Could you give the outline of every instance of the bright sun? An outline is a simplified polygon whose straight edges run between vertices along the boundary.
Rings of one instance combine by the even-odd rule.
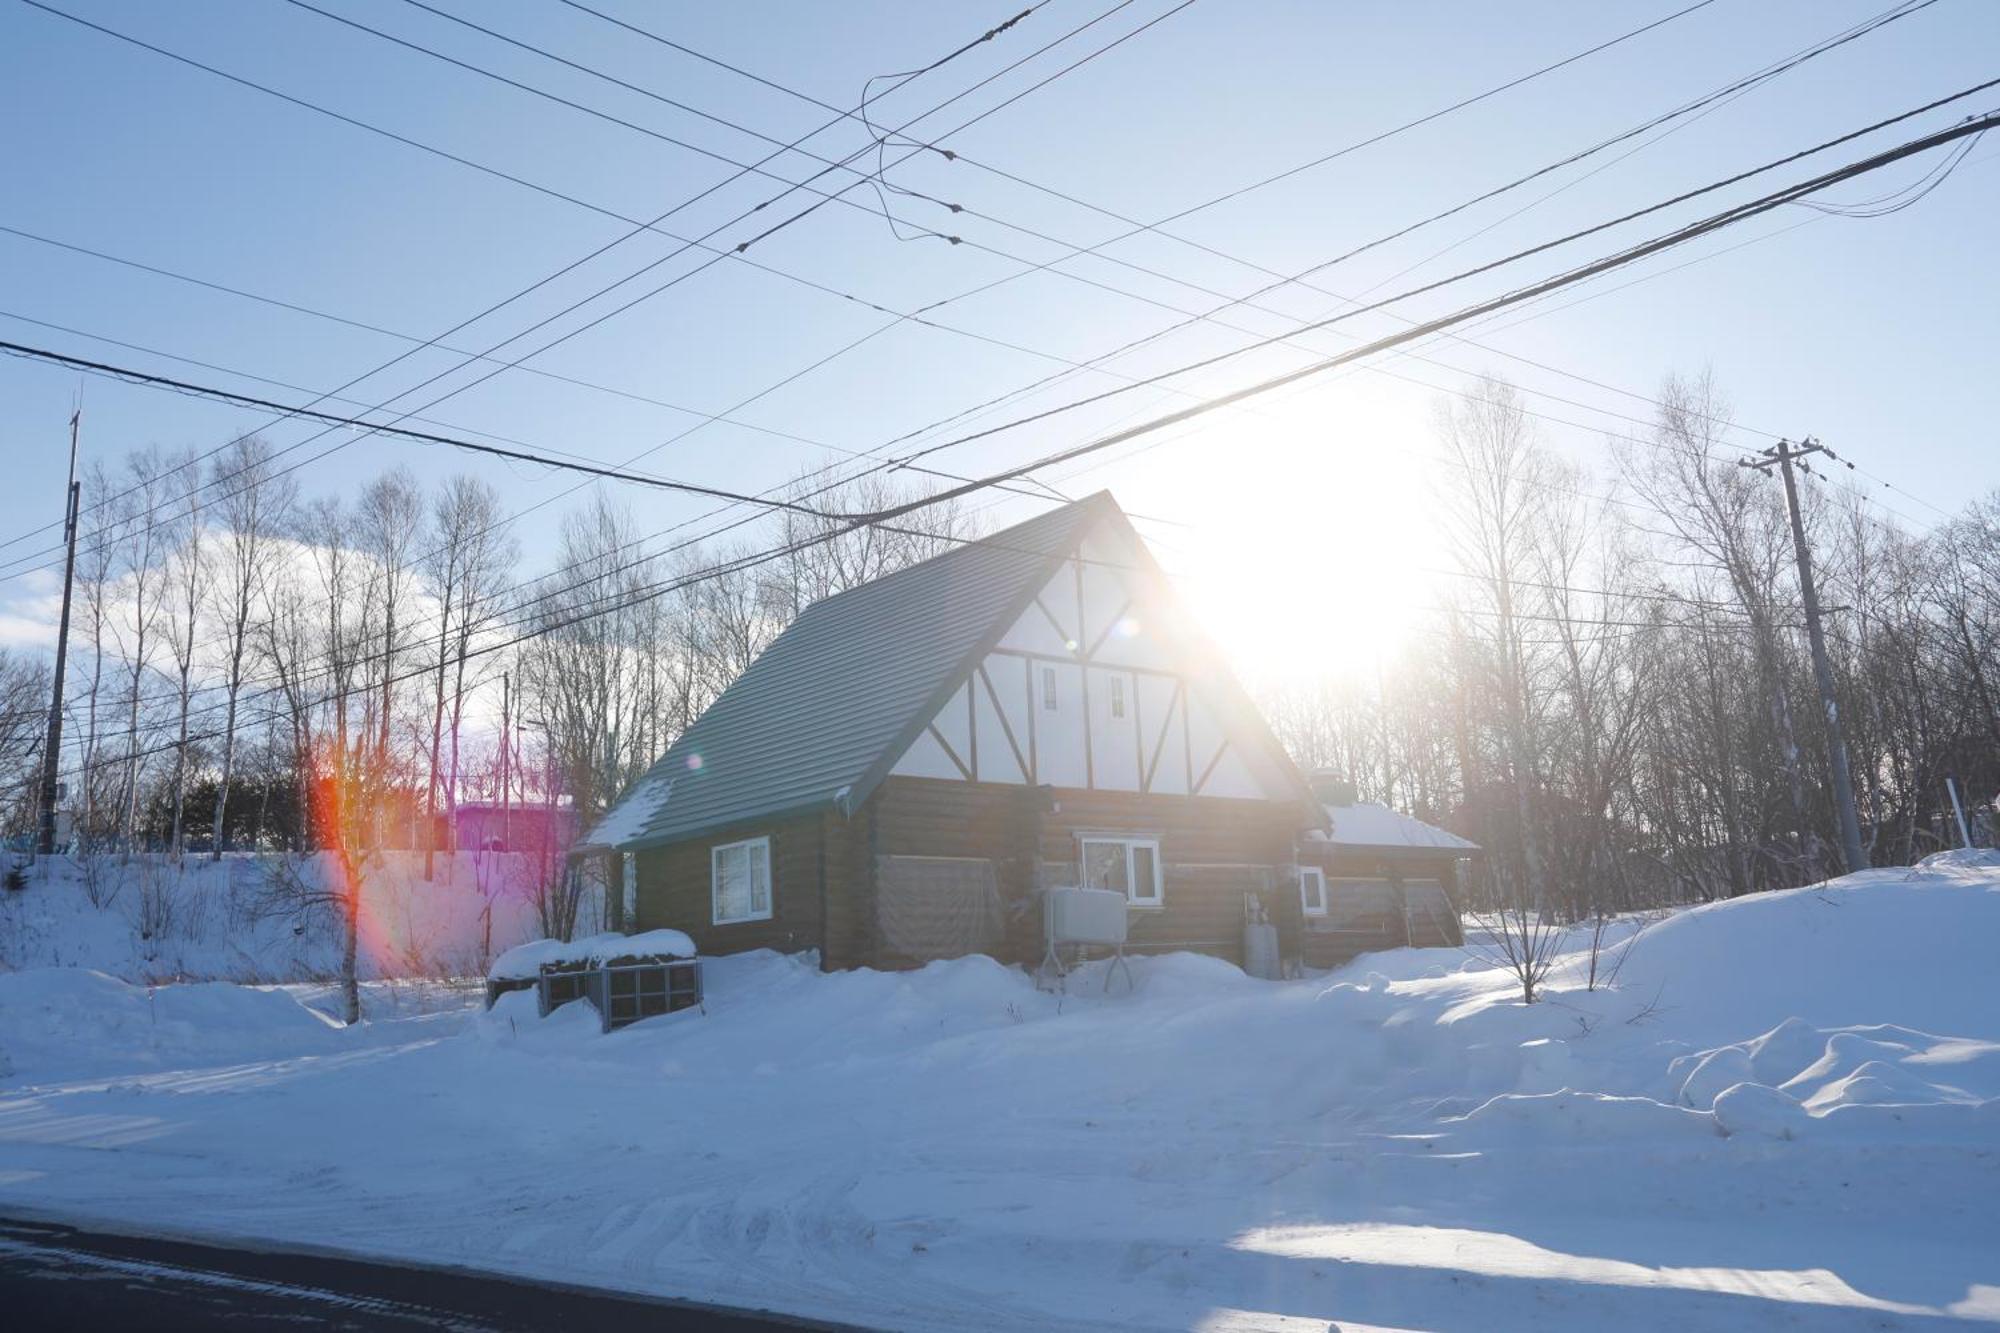
[[[1337,395],[1279,404],[1269,414],[1220,420],[1204,434],[1163,450],[1159,464],[1112,482],[1129,509],[1194,525],[1186,528],[1139,518],[1138,525],[1164,565],[1178,573],[1179,592],[1248,682],[1273,685],[1331,674],[1372,674],[1408,644],[1439,595],[1435,570],[1445,562],[1423,447],[1423,420],[1408,404],[1348,381]]]

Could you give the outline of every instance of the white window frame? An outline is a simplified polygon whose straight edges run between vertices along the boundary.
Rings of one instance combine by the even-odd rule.
[[[771,837],[766,835],[713,846],[711,850],[711,923],[718,926],[767,920],[772,919],[775,902],[775,881],[772,871],[770,852]],[[719,895],[721,859],[723,855],[739,849],[754,849],[752,854],[762,854],[766,887],[766,903],[763,912],[757,912],[753,906],[748,915],[724,917]],[[754,890],[750,898],[754,904]]]
[[[1323,869],[1316,866],[1301,866],[1299,882],[1300,901],[1303,915],[1309,918],[1323,918],[1329,915],[1330,903],[1327,877]],[[1307,887],[1309,882],[1316,882],[1318,906],[1314,907],[1312,898],[1308,896]]]
[[[1089,849],[1094,845],[1116,845],[1124,849],[1128,907],[1157,911],[1164,907],[1164,874],[1159,841],[1155,838],[1137,838],[1113,835],[1086,835],[1079,837],[1079,883],[1088,886]],[[1151,854],[1152,873],[1151,892],[1147,895],[1140,895],[1139,879],[1134,862],[1134,850],[1145,847]]]
[[[1109,677],[1109,695],[1110,717],[1115,720],[1125,718],[1127,709],[1126,698],[1127,691],[1125,679],[1122,675],[1114,674]]]

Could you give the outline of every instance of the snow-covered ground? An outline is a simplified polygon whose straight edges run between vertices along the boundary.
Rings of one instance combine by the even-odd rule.
[[[2000,866],[1958,857],[1685,912],[1635,935],[1615,989],[1583,991],[1579,956],[1564,963],[1541,1005],[1521,1007],[1506,976],[1448,950],[1377,954],[1325,980],[1271,984],[1194,955],[1141,960],[1135,993],[1100,995],[1092,968],[1060,999],[986,959],[962,959],[906,974],[825,974],[769,953],[708,962],[708,1005],[605,1036],[587,1011],[538,1018],[524,994],[483,1015],[468,991],[377,987],[376,1019],[352,1031],[330,1026],[307,990],[212,986],[144,990],[66,970],[0,974],[0,1208],[179,1232],[260,1237],[780,1309],[892,1328],[1091,1329],[1938,1328],[2000,1321]]]
[[[325,883],[333,868],[332,858],[229,855],[217,863],[192,854],[179,864],[162,854],[48,858],[28,871],[25,889],[0,893],[0,968],[83,967],[132,981],[217,980],[270,983],[333,975],[339,968],[341,941],[335,913],[322,902],[299,912],[287,908]],[[438,853],[426,881],[422,853],[387,852],[364,863],[358,955],[361,975],[370,978],[478,974],[490,957],[539,934],[528,884],[536,869],[522,853]]]

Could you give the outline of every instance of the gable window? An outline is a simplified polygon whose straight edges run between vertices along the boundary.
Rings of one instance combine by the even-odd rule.
[[[1163,906],[1163,887],[1158,841],[1149,839],[1091,838],[1081,839],[1081,873],[1084,887],[1124,892],[1130,906],[1156,908]]]
[[[711,852],[712,872],[712,920],[715,925],[771,919],[772,913],[769,837],[761,837],[714,847]]]
[[[1325,917],[1328,913],[1327,885],[1324,872],[1320,867],[1304,866],[1300,868],[1299,888],[1303,914],[1308,917]]]
[[[1122,719],[1126,712],[1126,698],[1125,681],[1122,676],[1112,676],[1110,680],[1110,716],[1115,719]]]
[[[1043,708],[1048,711],[1056,711],[1058,707],[1056,688],[1056,670],[1052,667],[1043,667],[1042,672]]]

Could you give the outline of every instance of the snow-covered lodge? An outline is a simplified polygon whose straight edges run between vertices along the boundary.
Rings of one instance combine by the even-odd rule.
[[[759,948],[818,951],[823,967],[904,966],[974,951],[1031,963],[1043,952],[1042,893],[1074,886],[1123,893],[1132,950],[1194,949],[1244,962],[1246,923],[1314,920],[1343,873],[1325,808],[1176,598],[1131,524],[1107,492],[1097,494],[811,606],[749,667],[588,834],[578,850],[614,856],[640,929],[679,928],[707,955]]]

